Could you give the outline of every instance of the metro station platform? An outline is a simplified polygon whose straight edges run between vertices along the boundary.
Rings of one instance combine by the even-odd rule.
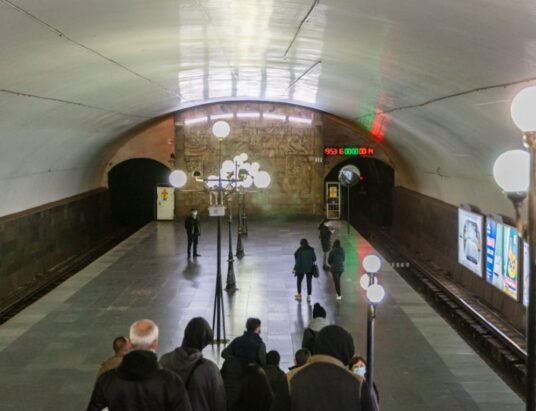
[[[0,410],[85,410],[100,362],[112,355],[111,346],[114,337],[127,334],[130,323],[141,318],[152,318],[160,327],[159,356],[181,344],[184,326],[193,316],[203,316],[212,322],[216,265],[216,224],[205,217],[199,249],[201,257],[189,261],[186,256],[186,241],[182,222],[149,224],[43,298],[0,327]],[[388,293],[378,309],[376,323],[376,381],[380,394],[382,410],[523,410],[523,402],[423,299],[384,261],[379,280]],[[319,302],[326,308],[329,320],[345,327],[354,336],[357,354],[366,355],[366,298],[359,286],[362,258],[375,250],[352,229],[346,236],[346,225],[338,224],[334,237],[340,239],[348,257],[342,281],[343,300],[337,303],[331,278],[325,273],[313,281],[313,302],[294,301],[295,279],[292,274],[293,254],[301,238],[308,238],[320,260],[321,254],[316,221],[267,221],[250,223],[249,236],[244,242],[246,257],[234,263],[239,290],[232,297],[224,293],[228,339],[241,334],[247,317],[258,316],[262,321],[262,335],[268,350],[275,349],[280,352],[284,371],[292,363],[293,353],[300,347],[303,331],[312,315],[312,303]],[[222,271],[224,282],[227,269],[227,224],[222,224]],[[218,346],[209,347],[203,353],[221,364]],[[236,238],[233,231],[234,250]]]

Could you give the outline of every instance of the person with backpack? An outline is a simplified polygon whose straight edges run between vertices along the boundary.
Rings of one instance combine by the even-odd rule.
[[[308,326],[304,331],[302,342],[302,347],[307,349],[313,354],[315,354],[314,350],[316,337],[319,331],[330,323],[326,319],[326,311],[319,303],[315,303],[313,307],[313,318],[310,322]]]
[[[184,334],[182,345],[174,350],[163,355],[160,360],[161,366],[177,374],[183,381],[189,396],[193,411],[226,411],[226,395],[223,380],[217,365],[213,362],[203,357],[202,351],[213,339],[213,332],[207,321],[201,317],[195,317],[187,324]]]

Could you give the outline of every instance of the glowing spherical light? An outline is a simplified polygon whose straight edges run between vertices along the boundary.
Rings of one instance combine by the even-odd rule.
[[[187,180],[187,176],[185,172],[181,170],[175,170],[171,172],[169,177],[169,181],[172,186],[176,188],[180,188],[184,186],[186,184]]]
[[[241,163],[243,163],[247,161],[248,159],[248,154],[246,153],[241,153],[239,156],[241,160]]]
[[[249,188],[251,187],[253,183],[253,179],[250,175],[246,176],[244,180],[238,184],[245,188]]]
[[[213,188],[217,187],[219,183],[218,178],[219,177],[214,175],[210,175],[207,177],[206,186],[209,188]]]
[[[212,131],[215,137],[220,138],[218,139],[223,139],[229,136],[230,132],[230,127],[228,123],[220,120],[215,122],[212,127]]]
[[[522,150],[511,150],[501,154],[496,160],[493,167],[493,175],[497,183],[504,192],[527,192],[529,184],[529,152]]]
[[[381,285],[377,284],[372,284],[366,291],[367,297],[370,302],[374,304],[377,304],[381,302],[385,296],[385,291],[383,287]]]
[[[511,116],[516,126],[524,132],[532,132],[536,131],[536,86],[531,86],[520,91],[514,98],[511,105]]]
[[[268,172],[264,171],[259,171],[256,175],[254,181],[255,186],[259,188],[265,188],[269,186],[271,182],[271,178]]]
[[[235,168],[235,164],[230,160],[225,160],[222,164],[221,171],[225,173],[227,173],[234,172]]]
[[[370,281],[369,276],[366,272],[365,275],[364,273],[360,278],[360,285],[362,289],[367,290],[369,286]]]
[[[362,264],[366,272],[371,273],[375,273],[379,271],[381,267],[381,261],[379,257],[375,255],[367,255],[363,260]]]

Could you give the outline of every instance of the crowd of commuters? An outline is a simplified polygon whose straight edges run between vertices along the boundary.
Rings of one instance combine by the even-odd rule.
[[[353,337],[339,325],[328,325],[324,308],[318,302],[314,307],[313,319],[305,331],[303,340],[308,346],[296,351],[294,364],[287,373],[279,368],[280,356],[277,351],[266,352],[266,347],[261,337],[261,320],[254,318],[248,318],[244,334],[235,338],[222,352],[224,362],[221,369],[212,361],[203,357],[202,350],[214,340],[212,330],[205,318],[197,317],[190,320],[185,329],[182,344],[172,351],[165,354],[158,360],[156,353],[159,339],[159,327],[151,320],[138,320],[130,326],[129,338],[119,337],[113,341],[114,356],[103,363],[98,375],[87,410],[92,411],[139,411],[143,410],[160,411],[322,411],[330,410],[353,411],[378,411],[377,390],[370,392],[365,377],[363,358],[355,356]]]

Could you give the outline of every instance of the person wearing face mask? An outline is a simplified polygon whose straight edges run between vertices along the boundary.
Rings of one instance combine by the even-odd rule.
[[[359,356],[354,356],[351,361],[349,365],[350,370],[354,372],[357,375],[361,377],[366,379],[366,365],[367,365],[366,361],[363,357]],[[373,382],[373,388],[372,399],[375,403],[378,410],[379,410],[379,395],[377,387],[375,382]]]
[[[187,250],[188,258],[190,258],[192,245],[193,245],[193,253],[194,257],[198,257],[201,255],[197,253],[198,238],[201,234],[201,228],[197,209],[193,208],[191,211],[191,215],[186,218],[184,223],[187,235],[188,241],[188,246]]]

